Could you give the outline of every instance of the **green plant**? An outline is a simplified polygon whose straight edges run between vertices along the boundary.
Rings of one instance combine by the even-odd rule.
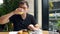
[[[3,4],[0,5],[0,16],[2,16],[14,10],[18,7],[18,2],[22,1],[20,0],[3,0]],[[6,27],[2,30],[5,31],[12,31],[13,29],[11,26],[13,25],[10,23],[7,24],[6,23],[4,27]]]
[[[56,26],[57,26],[57,30],[60,30],[60,20],[58,20]]]

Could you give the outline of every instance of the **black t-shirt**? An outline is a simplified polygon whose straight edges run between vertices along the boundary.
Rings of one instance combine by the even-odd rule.
[[[32,15],[28,14],[27,15],[25,20],[22,19],[21,15],[17,14],[16,14],[12,16],[8,19],[15,25],[13,25],[14,27],[14,31],[18,31],[22,29],[28,29],[28,27],[31,23],[32,24],[34,25],[38,23],[36,22],[34,17]]]

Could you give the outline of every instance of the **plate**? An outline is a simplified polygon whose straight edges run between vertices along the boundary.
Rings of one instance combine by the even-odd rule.
[[[19,32],[9,32],[9,34],[17,34]]]

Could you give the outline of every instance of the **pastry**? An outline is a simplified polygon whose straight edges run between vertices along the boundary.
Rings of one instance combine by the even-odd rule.
[[[23,34],[23,31],[21,30],[17,33],[19,34]]]

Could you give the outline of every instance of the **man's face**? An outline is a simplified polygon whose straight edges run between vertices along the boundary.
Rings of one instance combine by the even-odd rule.
[[[24,4],[20,4],[19,7],[20,8],[24,9],[24,13],[27,13],[28,12],[28,8],[25,2]]]

